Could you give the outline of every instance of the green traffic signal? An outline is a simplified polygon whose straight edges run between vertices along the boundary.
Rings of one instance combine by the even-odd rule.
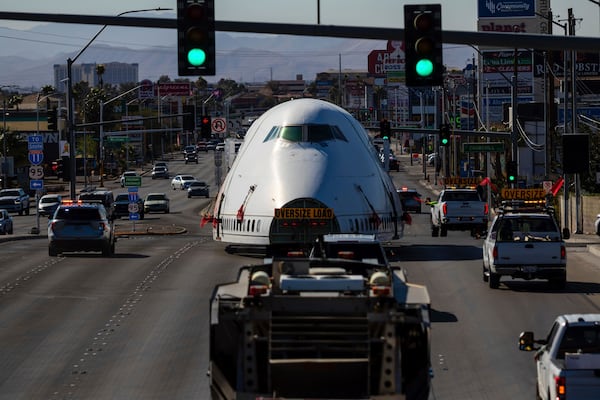
[[[428,77],[432,75],[434,67],[432,61],[428,59],[422,59],[417,62],[417,63],[415,67],[416,72],[418,76],[423,77]]]
[[[214,4],[215,0],[177,0],[177,31],[178,65],[178,75],[183,76],[214,75],[216,66],[215,35]]]
[[[449,142],[447,138],[442,138],[441,143],[441,144],[445,146],[445,144],[446,146]]]
[[[196,66],[200,66],[204,64],[206,60],[206,53],[202,49],[194,48],[190,50],[189,49],[187,56],[188,61],[191,65]]]
[[[506,170],[507,180],[510,184],[516,182],[517,177],[518,173],[518,165],[516,161],[508,161],[506,165]]]

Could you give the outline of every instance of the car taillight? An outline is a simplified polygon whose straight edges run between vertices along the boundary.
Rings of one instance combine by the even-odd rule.
[[[103,222],[100,222],[99,225],[99,230],[104,231],[108,230],[108,229],[107,225]]]
[[[445,216],[447,213],[447,205],[445,202],[442,207],[442,211]]]
[[[269,289],[267,285],[251,285],[249,288],[249,296],[258,296],[263,295],[267,293]]]
[[[372,296],[381,297],[391,296],[391,284],[390,277],[385,273],[381,271],[376,271],[369,279],[369,284],[371,288],[371,292]]]
[[[385,297],[390,296],[391,292],[391,287],[389,286],[375,286],[371,288],[372,292],[372,295],[376,297]]]
[[[487,215],[489,211],[488,205],[489,204],[485,203],[484,208],[484,215]]]
[[[270,277],[266,272],[262,271],[257,271],[252,274],[248,291],[248,296],[258,296],[263,295],[268,293],[270,286]]]
[[[562,376],[555,376],[554,378],[555,382],[556,396],[556,400],[565,400],[566,398],[566,377]]]
[[[565,246],[561,246],[561,249],[560,254],[562,260],[566,259],[566,248]]]
[[[498,257],[498,247],[496,246],[494,246],[492,253],[492,257],[495,259],[499,258]]]

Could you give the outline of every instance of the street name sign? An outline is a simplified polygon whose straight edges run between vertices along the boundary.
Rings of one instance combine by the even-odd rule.
[[[463,152],[504,152],[504,142],[482,142],[480,143],[463,143]]]

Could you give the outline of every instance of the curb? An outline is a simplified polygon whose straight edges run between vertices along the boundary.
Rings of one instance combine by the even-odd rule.
[[[597,257],[600,257],[600,245],[586,245],[588,252],[592,254]]]
[[[136,230],[119,230],[117,227],[115,230],[115,236],[118,237],[139,236],[146,235],[173,235],[186,233],[187,229],[183,227],[171,225],[172,226],[158,226],[153,226],[139,227],[142,229]]]

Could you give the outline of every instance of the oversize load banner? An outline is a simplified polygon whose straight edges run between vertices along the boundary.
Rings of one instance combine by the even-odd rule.
[[[274,218],[279,219],[332,219],[334,215],[333,209],[327,208],[279,208],[275,209]]]
[[[501,191],[501,196],[503,199],[526,200],[539,200],[544,199],[546,195],[546,191],[542,188],[530,189],[511,189],[503,188]]]

